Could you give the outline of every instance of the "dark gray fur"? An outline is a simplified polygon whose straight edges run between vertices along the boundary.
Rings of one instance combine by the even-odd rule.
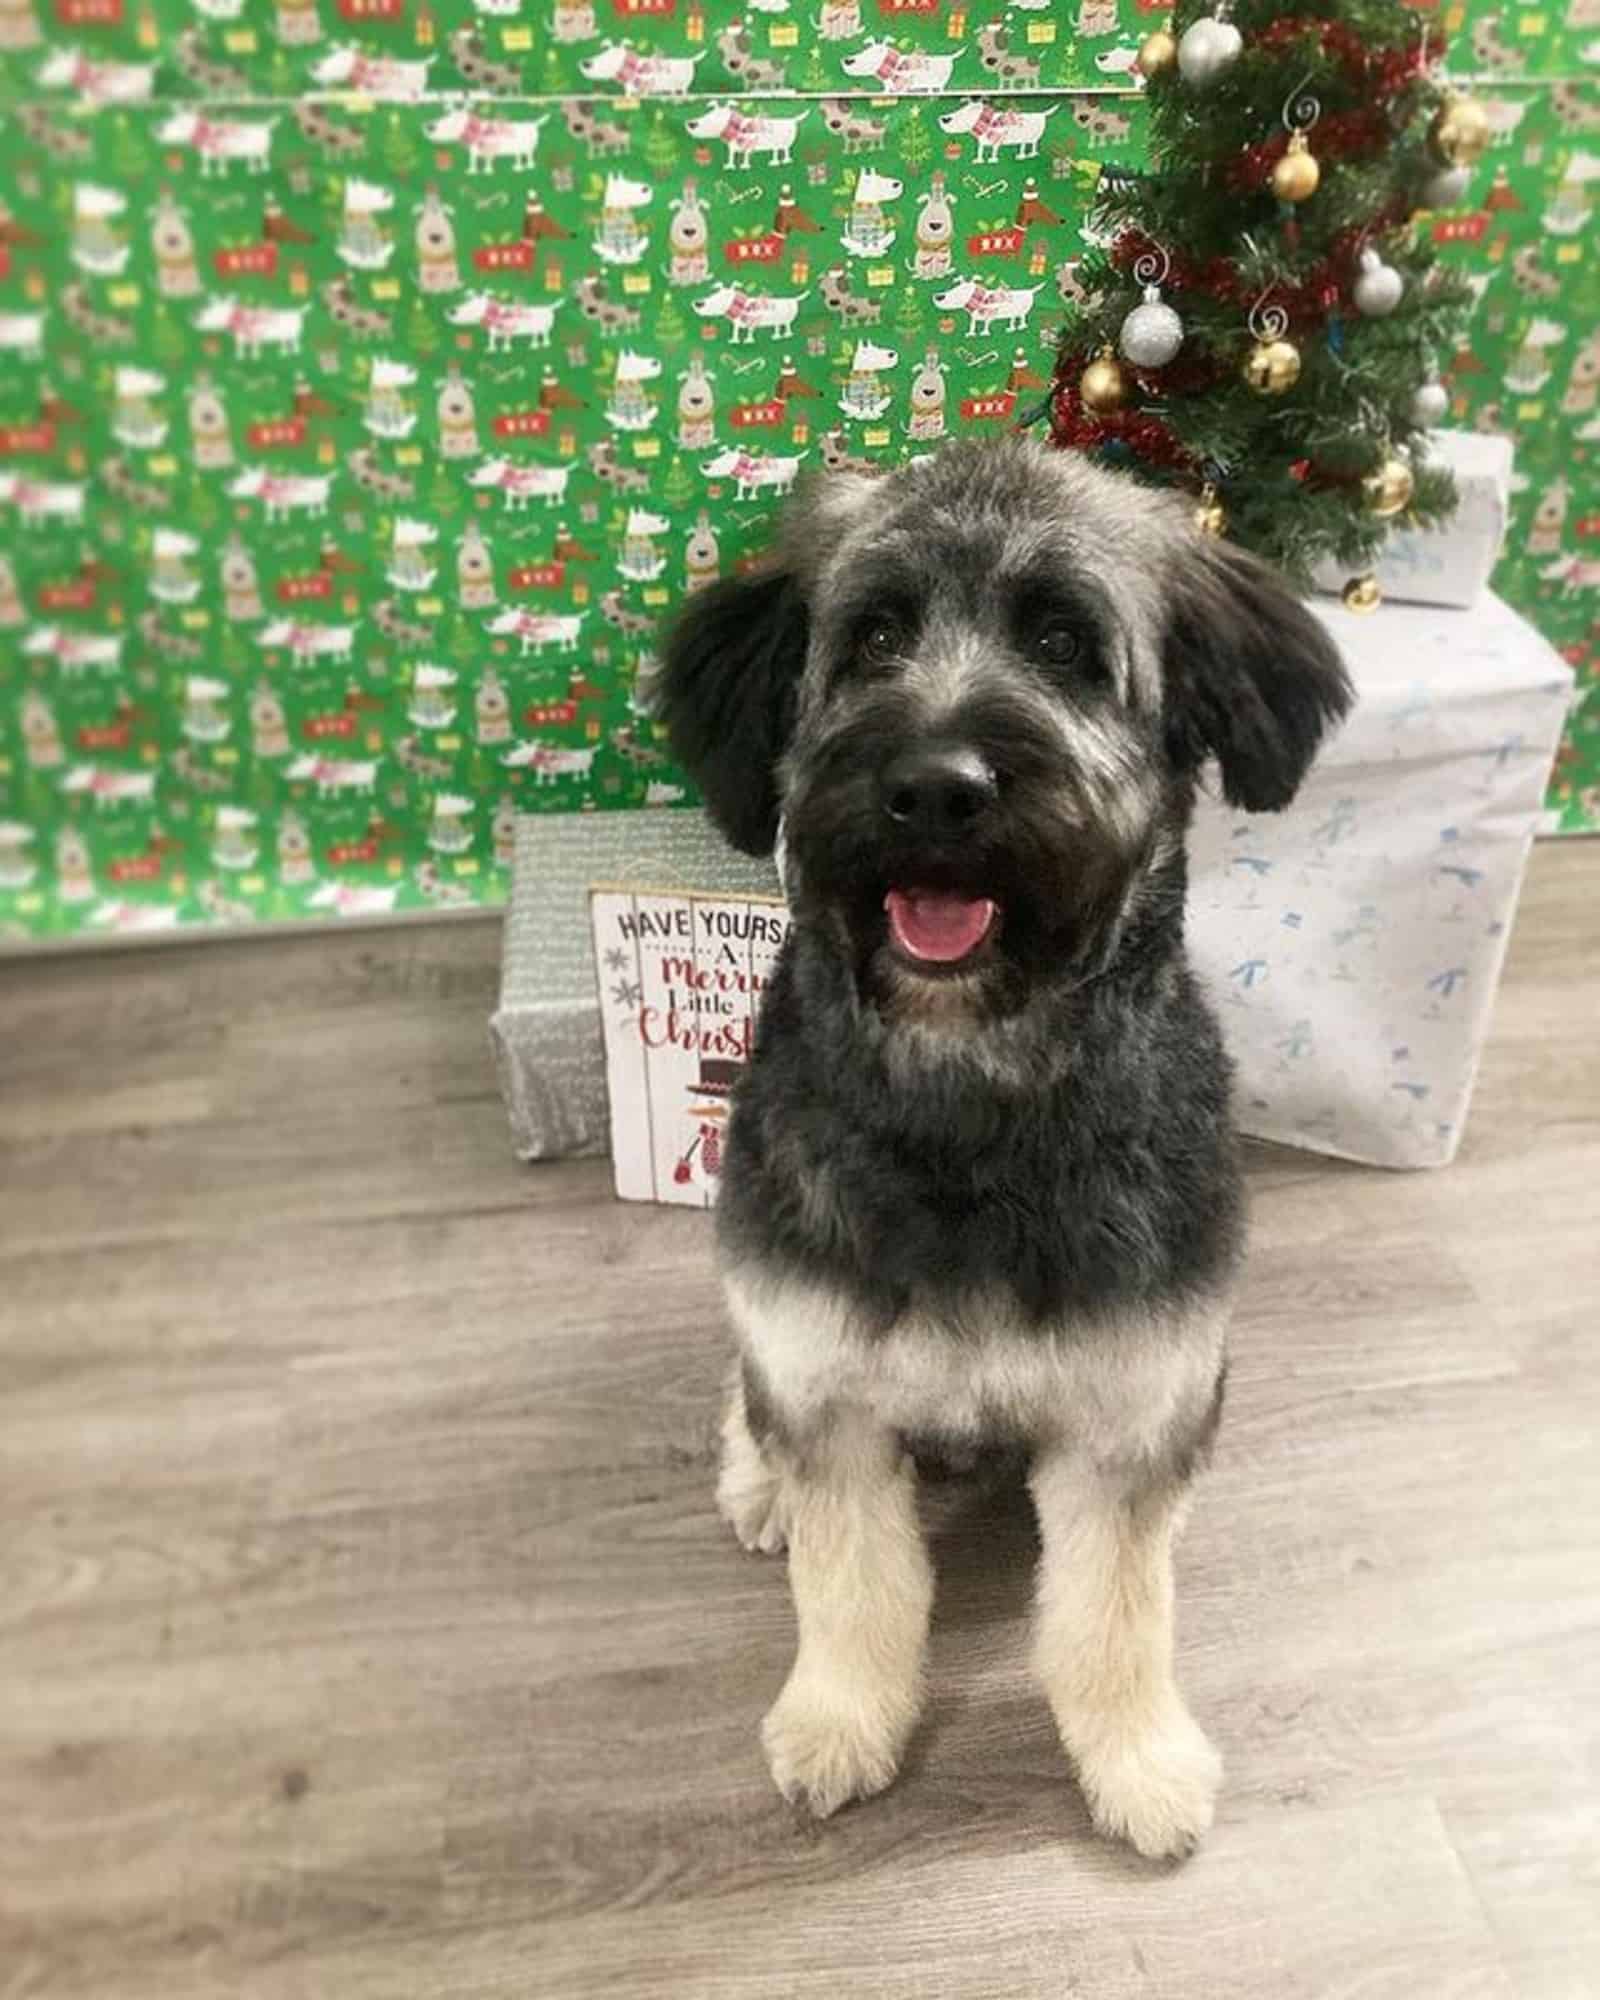
[[[1202,767],[1215,758],[1227,797],[1250,810],[1285,805],[1350,692],[1329,637],[1264,565],[1193,530],[1185,506],[1072,458],[1017,440],[947,448],[933,461],[874,478],[835,474],[797,505],[775,558],[690,600],[665,649],[664,708],[677,748],[723,831],[748,852],[770,852],[783,811],[794,928],[763,1006],[753,1058],[736,1095],[717,1221],[724,1256],[735,1266],[802,1277],[852,1302],[861,1328],[883,1330],[908,1313],[960,1340],[999,1299],[1019,1326],[1049,1331],[1202,1301],[1224,1291],[1241,1247],[1241,1197],[1222,1037],[1184,956],[1185,836]],[[971,836],[913,848],[882,810],[883,767],[908,744],[931,740],[973,748],[999,777],[999,803]],[[908,971],[887,943],[883,894],[907,882],[996,898],[1004,927],[980,970],[953,978]],[[1082,637],[1077,659],[1062,668],[1033,651],[1040,620],[1069,621]],[[863,623],[889,616],[906,636],[890,660],[862,657]]]

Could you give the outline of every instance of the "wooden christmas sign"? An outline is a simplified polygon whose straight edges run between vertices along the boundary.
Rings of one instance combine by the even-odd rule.
[[[719,1187],[732,1089],[752,1047],[756,1014],[789,927],[787,909],[777,900],[626,889],[594,889],[590,898],[605,1049],[615,1187],[619,1198],[709,1208]]]

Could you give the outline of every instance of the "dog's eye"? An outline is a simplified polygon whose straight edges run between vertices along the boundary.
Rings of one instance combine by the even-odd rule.
[[[867,661],[880,662],[894,658],[903,650],[906,636],[903,627],[895,620],[881,617],[867,620],[861,628],[857,644],[858,656]]]
[[[1052,619],[1043,624],[1033,637],[1033,648],[1038,657],[1053,666],[1071,665],[1079,658],[1082,648],[1081,638],[1077,630],[1068,620]]]

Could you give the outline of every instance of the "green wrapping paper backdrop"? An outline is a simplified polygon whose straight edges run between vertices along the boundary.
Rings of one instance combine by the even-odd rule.
[[[1159,10],[1105,0],[1070,7],[945,0],[553,0],[533,10],[479,0],[0,0],[0,939],[360,914],[502,899],[516,813],[673,805],[690,796],[649,720],[653,628],[665,607],[759,548],[800,469],[925,452],[952,432],[1010,427],[1039,403],[1098,174],[1141,163],[1143,122],[1130,62]],[[1600,163],[1600,0],[1559,9],[1452,12],[1455,73],[1477,75],[1496,133],[1467,211],[1429,219],[1482,286],[1469,348],[1442,360],[1458,423],[1515,433],[1520,486],[1497,586],[1576,662],[1586,690],[1557,770],[1550,808],[1564,828],[1600,825],[1596,610],[1600,578],[1600,270],[1593,215]]]

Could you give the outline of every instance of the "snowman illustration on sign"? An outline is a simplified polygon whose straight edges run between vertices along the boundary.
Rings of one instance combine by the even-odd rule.
[[[701,1185],[713,1189],[720,1181],[725,1126],[728,1114],[728,1102],[743,1065],[739,1061],[701,1056],[696,1080],[688,1086],[687,1113],[696,1130],[673,1168],[673,1180],[679,1186]]]

